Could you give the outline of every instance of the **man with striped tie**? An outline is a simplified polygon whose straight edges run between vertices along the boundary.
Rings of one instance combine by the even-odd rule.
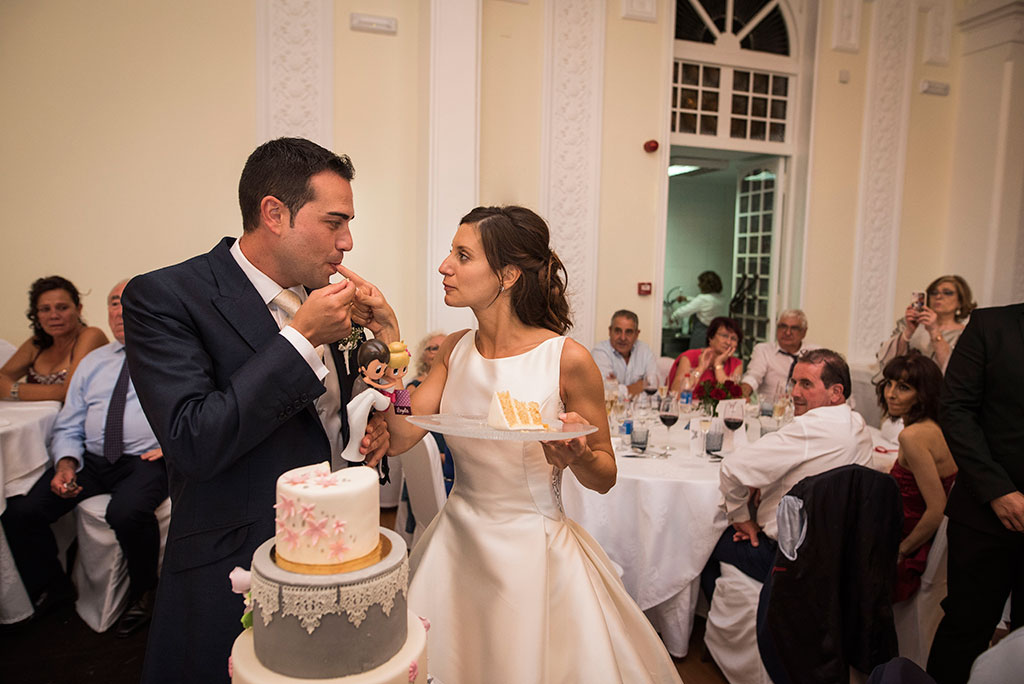
[[[68,577],[57,560],[57,547],[49,525],[85,499],[103,493],[112,494],[105,516],[124,552],[129,580],[128,606],[115,627],[116,636],[127,637],[148,622],[152,609],[160,542],[158,526],[154,511],[168,496],[168,480],[162,452],[139,403],[126,365],[121,302],[121,295],[127,280],[114,286],[107,298],[109,326],[116,340],[84,356],[71,381],[63,407],[55,423],[50,451],[54,463],[25,496],[9,498],[2,521],[13,555],[37,615],[74,596]]]

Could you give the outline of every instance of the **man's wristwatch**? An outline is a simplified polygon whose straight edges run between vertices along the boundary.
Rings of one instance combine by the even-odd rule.
[[[19,385],[22,383],[19,381],[15,381],[12,385],[10,389],[10,395],[11,399],[15,400],[19,400]]]

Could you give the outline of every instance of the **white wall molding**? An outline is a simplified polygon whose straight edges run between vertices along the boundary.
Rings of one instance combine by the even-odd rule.
[[[949,64],[952,36],[953,10],[953,0],[919,0],[919,7],[925,14],[925,23],[923,53],[924,62],[931,65],[944,66]]]
[[[885,339],[891,330],[901,210],[914,48],[913,4],[898,0],[877,0],[874,5],[869,46],[868,73],[856,229],[850,332],[849,356],[852,363],[866,363],[872,361],[880,340]]]
[[[479,203],[479,121],[481,0],[433,0],[430,4],[430,44],[428,124],[427,199],[427,247],[425,256],[426,282],[436,283],[426,291],[426,329],[451,331],[477,325],[470,309],[454,309],[444,305],[444,293],[437,278],[432,277],[444,257],[449,253],[451,241],[460,218]]]
[[[334,70],[334,9],[331,0],[259,0],[257,7],[258,53],[261,61],[258,90],[260,127],[264,140],[284,136],[304,137],[328,148],[333,145],[334,121]]]
[[[833,9],[833,19],[831,49],[838,51],[855,53],[859,52],[860,44],[861,11],[863,0],[836,0]]]
[[[593,342],[595,329],[602,128],[601,123],[605,25],[605,0],[549,0],[546,5],[544,86],[541,161],[541,212],[551,227],[553,245],[566,267],[569,277],[569,297],[574,323],[571,335],[588,348]]]
[[[968,5],[962,9],[958,18],[958,24],[963,34],[962,53],[966,55],[1010,42],[1024,43],[1024,0],[979,0]]]

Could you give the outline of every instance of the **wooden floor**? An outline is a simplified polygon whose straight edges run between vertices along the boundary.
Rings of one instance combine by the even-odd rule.
[[[31,621],[16,631],[0,632],[0,682],[23,684],[136,684],[140,678],[148,631],[144,629],[126,639],[117,639],[112,632],[97,634],[84,624],[70,604],[37,620]],[[725,679],[713,662],[702,662],[703,620],[698,620],[691,638],[689,657],[675,662],[685,684],[725,684]],[[381,524],[393,529],[395,509],[382,509]]]

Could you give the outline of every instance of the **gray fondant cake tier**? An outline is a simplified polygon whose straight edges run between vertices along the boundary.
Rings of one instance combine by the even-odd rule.
[[[265,667],[281,674],[305,678],[331,678],[366,671],[379,666],[397,653],[405,643],[407,635],[407,607],[408,565],[405,542],[393,531],[381,528],[380,532],[391,540],[391,550],[383,560],[365,569],[330,575],[310,575],[291,572],[278,567],[272,558],[273,538],[262,544],[254,554],[252,569],[253,637],[256,656]]]

